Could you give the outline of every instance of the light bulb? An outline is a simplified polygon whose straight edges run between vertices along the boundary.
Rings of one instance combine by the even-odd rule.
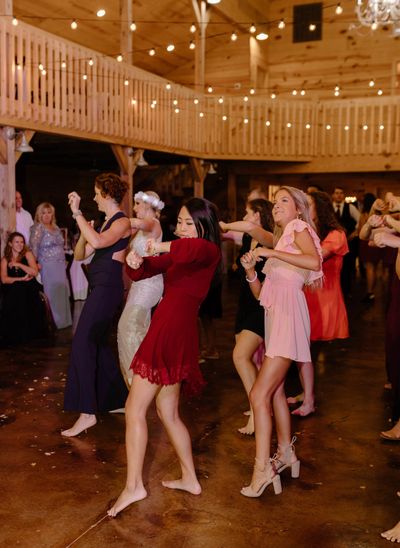
[[[171,90],[171,84],[169,83],[167,83],[165,87],[167,91],[168,90]]]
[[[17,18],[14,17],[12,21],[13,26],[17,26],[18,25],[18,21]]]
[[[195,98],[193,101],[195,105],[199,104],[199,99]]]
[[[312,23],[309,25],[309,30],[312,32],[316,30],[316,25]]]
[[[305,127],[307,128],[305,129],[310,129],[311,127],[311,126],[308,122]]]
[[[192,25],[190,27],[190,31],[191,33],[195,33],[196,31],[196,26],[193,22]]]
[[[368,130],[368,125],[366,124],[364,124],[362,128],[363,128],[364,131]]]
[[[249,91],[250,94],[253,95],[255,94],[255,89],[253,88],[252,87]]]
[[[283,19],[279,22],[278,27],[280,29],[284,29],[286,25],[285,24],[284,20]]]
[[[208,86],[207,91],[209,92],[207,93],[212,93],[213,91],[213,87],[212,86]]]
[[[376,30],[378,28],[378,24],[374,21],[371,25],[371,30]]]
[[[195,45],[194,41],[192,41],[194,40],[190,41],[189,45],[189,49],[194,50],[196,46]]]
[[[137,27],[135,23],[136,22],[132,22],[130,25],[130,27],[129,27],[132,32],[136,31]]]
[[[88,62],[89,66],[93,66],[94,64],[94,62],[92,58],[90,58]]]
[[[253,34],[256,32],[256,28],[253,22],[252,25],[250,27],[249,32]]]
[[[131,100],[131,104],[134,105],[136,105],[137,102],[135,98],[132,98]]]
[[[203,118],[204,117],[204,113],[202,112],[200,112],[199,115],[199,117]]]
[[[336,7],[335,12],[338,16],[339,15],[343,13],[343,9],[340,3],[338,3]]]
[[[179,100],[175,99],[174,98],[173,103],[174,106],[178,105],[178,101]]]
[[[292,92],[292,95],[295,96],[296,96],[298,92],[296,92],[298,91],[294,89]]]
[[[174,51],[175,47],[173,44],[169,44],[166,49],[167,49],[168,52],[170,52]]]
[[[44,65],[41,63],[39,63],[38,67],[41,72],[44,68]]]
[[[76,30],[78,26],[77,22],[75,21],[77,20],[73,20],[71,23],[71,25],[70,25],[72,30]]]
[[[243,122],[244,120],[244,124],[248,124],[249,123],[249,119],[248,118],[244,118]]]
[[[119,54],[116,58],[116,59],[118,62],[122,62],[123,61],[123,57],[122,54]]]
[[[101,18],[101,17],[105,16],[106,12],[106,10],[102,8],[98,10],[96,14],[97,16],[97,17]]]
[[[373,79],[372,78],[369,82],[369,87],[374,87],[375,83]]]
[[[41,73],[44,77],[47,73],[47,72],[44,68],[41,72]]]
[[[331,130],[331,125],[329,124],[326,125],[326,130]]]
[[[379,126],[379,130],[384,130],[384,125],[382,124],[380,125]]]
[[[227,116],[225,115],[223,115],[222,118],[223,121],[226,121],[227,120]]]
[[[383,94],[383,92],[380,88],[377,92],[377,93],[379,96]]]
[[[88,77],[85,73],[82,77],[84,81],[85,80],[86,81]]]
[[[156,53],[155,49],[153,48],[151,48],[148,53],[149,53],[150,56],[154,56]]]
[[[303,88],[300,92],[300,95],[303,96],[307,93],[305,91]]]
[[[129,86],[129,81],[127,78],[124,82],[125,87],[126,86]]]
[[[269,36],[268,34],[264,32],[261,32],[257,34],[256,37],[257,40],[262,41],[266,40],[270,37]]]
[[[231,35],[231,41],[236,41],[238,37],[235,31],[233,31]]]
[[[65,69],[67,65],[65,61],[62,61],[61,66],[61,68]]]
[[[272,98],[270,99],[275,99],[276,98],[276,94],[274,93],[272,93],[270,97]]]
[[[268,119],[265,123],[266,126],[269,127],[270,127],[271,123]]]
[[[347,125],[345,125],[344,128],[345,131],[347,131],[351,128]]]
[[[175,112],[177,115],[180,111],[180,109],[179,108],[175,108]]]
[[[292,125],[289,121],[286,125],[287,128],[291,128],[292,126]]]
[[[224,101],[223,97],[219,97],[218,101],[221,105]]]

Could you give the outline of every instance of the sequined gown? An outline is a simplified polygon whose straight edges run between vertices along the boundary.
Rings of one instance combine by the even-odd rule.
[[[162,273],[149,278],[132,282],[127,298],[125,306],[118,325],[118,348],[121,371],[127,384],[131,384],[133,374],[130,365],[135,354],[146,334],[150,324],[151,316],[151,310],[160,301],[163,291],[163,278]],[[139,255],[143,257],[147,256],[145,249],[148,238],[140,229],[130,243],[130,250],[135,250]],[[156,241],[161,241],[162,235]]]
[[[57,226],[54,230],[48,230],[40,223],[36,223],[31,227],[30,246],[41,268],[40,273],[44,291],[48,298],[55,323],[58,329],[62,329],[72,324],[71,312],[69,296],[70,296],[69,287],[66,274],[66,267],[64,247],[64,239],[60,230]]]
[[[96,250],[88,270],[90,292],[81,313],[73,340],[64,399],[64,410],[92,414],[124,407],[127,394],[127,389],[114,355],[108,341],[108,337],[112,322],[123,300],[123,286],[122,273],[123,263],[112,258],[114,253],[125,249],[128,244],[129,237],[121,239],[109,247]],[[114,220],[125,216],[122,212],[118,212],[104,225],[103,230],[107,230]]]

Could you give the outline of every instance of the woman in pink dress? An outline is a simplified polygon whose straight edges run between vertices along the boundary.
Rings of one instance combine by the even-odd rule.
[[[268,485],[272,483],[276,494],[281,493],[280,472],[289,467],[294,478],[299,476],[300,461],[296,457],[291,436],[291,426],[290,415],[284,389],[284,383],[291,361],[310,362],[310,323],[308,310],[303,290],[303,285],[316,284],[322,279],[322,255],[318,237],[312,227],[307,199],[305,193],[292,187],[284,186],[277,191],[274,198],[273,216],[276,225],[275,234],[277,243],[274,249],[258,248],[245,254],[242,259],[242,263],[247,272],[247,279],[255,296],[259,296],[260,301],[265,309],[266,320],[265,337],[266,355],[260,371],[250,394],[250,400],[255,419],[256,455],[252,479],[250,485],[242,488],[241,493],[248,497],[259,497]],[[266,277],[262,286],[256,275],[255,265],[258,257],[269,257],[264,270]],[[278,438],[278,448],[276,456],[271,460],[272,421],[274,417]]]
[[[178,480],[161,482],[165,487],[184,490],[196,496],[201,493],[194,466],[189,432],[179,416],[179,400],[181,383],[188,393],[196,393],[202,388],[203,381],[198,362],[198,343],[197,320],[199,307],[207,293],[220,261],[220,232],[216,207],[209,201],[193,197],[179,211],[176,234],[181,238],[172,242],[157,242],[150,239],[146,250],[152,255],[162,252],[162,256],[142,257],[133,250],[127,256],[128,274],[134,281],[165,273],[164,295],[152,318],[149,329],[132,361],[133,378],[129,396],[126,405],[126,444],[128,469],[125,488],[108,513],[112,518],[129,505],[146,497],[147,493],[143,483],[142,472],[147,442],[147,425],[146,416],[149,405],[155,399],[158,414],[167,431],[180,463],[182,476]]]
[[[330,197],[326,192],[312,192],[307,196],[310,207],[310,216],[316,227],[321,241],[324,279],[322,287],[311,291],[306,288],[305,293],[311,321],[311,341],[331,341],[337,339],[344,339],[349,337],[347,313],[340,282],[340,275],[344,256],[348,251],[346,234],[336,218]],[[304,417],[315,411],[314,402],[314,370],[312,361],[297,364],[304,393],[287,400],[289,404],[303,402],[301,406],[294,410],[292,414]]]

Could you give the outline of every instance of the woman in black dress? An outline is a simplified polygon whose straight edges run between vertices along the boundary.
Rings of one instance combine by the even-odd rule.
[[[238,265],[240,276],[240,289],[238,306],[235,325],[235,346],[233,352],[233,358],[234,364],[248,396],[255,381],[257,373],[257,368],[253,360],[253,356],[264,340],[264,309],[251,293],[245,271],[238,260]],[[272,210],[273,204],[263,198],[249,201],[246,207],[246,213],[242,221],[227,223],[220,222],[220,226],[223,231],[235,231],[244,233],[239,257],[261,245],[272,246],[272,232],[273,227]],[[251,410],[246,426],[238,429],[240,433],[250,435],[254,433],[254,425],[253,414]],[[265,262],[258,262],[256,266],[257,275],[261,282],[265,279],[262,270]]]
[[[46,335],[45,309],[40,296],[40,286],[34,277],[38,274],[38,266],[33,254],[26,245],[24,236],[20,233],[14,232],[9,235],[5,249],[4,256],[1,260],[1,281],[3,285],[3,302],[1,323],[2,327],[3,344],[10,345],[24,343],[34,338],[42,337]]]
[[[68,197],[71,210],[77,222],[81,234],[74,252],[75,259],[81,260],[95,253],[89,267],[89,281],[90,293],[81,314],[73,340],[64,403],[64,410],[80,412],[80,416],[71,428],[62,432],[63,436],[71,437],[96,424],[96,413],[123,407],[127,396],[126,386],[107,339],[108,333],[113,319],[123,300],[123,292],[122,267],[131,232],[130,222],[119,206],[126,192],[128,185],[113,173],[99,175],[94,182],[95,199],[99,210],[105,213],[106,219],[99,232],[95,231],[92,226],[83,216],[79,208],[80,198],[76,192],[70,193]]]

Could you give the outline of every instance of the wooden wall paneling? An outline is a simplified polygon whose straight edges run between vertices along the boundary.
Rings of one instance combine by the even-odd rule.
[[[24,44],[23,29],[17,27],[16,38],[16,57],[17,65],[15,69],[16,73],[15,75],[17,104],[17,110],[19,118],[23,118],[24,114],[24,106],[26,102],[24,84],[25,63],[24,54]]]
[[[384,125],[385,130],[378,130],[377,143],[377,149],[378,154],[382,154],[384,148],[383,144],[384,140],[384,136],[387,134],[388,128],[387,120],[386,119],[386,124],[383,122],[384,118],[383,111],[383,107],[381,103],[378,107],[378,115],[377,113],[378,121],[378,125]]]
[[[393,104],[395,111],[395,132],[394,147],[394,151],[399,152],[400,148],[400,107],[398,102],[397,102]]]
[[[59,70],[60,78],[60,125],[63,127],[67,127],[68,107],[67,80],[68,63],[67,52],[65,44],[61,42],[60,51],[60,58],[59,56],[60,66]],[[64,68],[63,63],[67,63]]]
[[[53,73],[54,91],[54,121],[55,125],[60,126],[61,112],[61,54],[61,45],[58,41],[54,46],[53,55],[53,59],[54,69]]]
[[[7,95],[9,99],[9,114],[12,116],[16,115],[16,105],[15,96],[16,92],[15,85],[16,81],[15,76],[16,67],[15,66],[15,58],[16,54],[15,47],[15,40],[12,34],[9,34],[7,43],[9,59],[10,63],[7,77],[8,89]]]
[[[8,112],[7,105],[7,91],[6,87],[7,79],[7,56],[2,55],[0,58],[0,109],[3,114]],[[7,51],[6,40],[7,42],[7,37],[5,23],[5,18],[0,18],[0,51]]]
[[[9,233],[15,229],[16,222],[15,209],[15,193],[16,189],[15,178],[15,141],[6,139],[4,131],[0,132],[2,155],[6,161],[5,163],[0,163],[0,233],[1,255],[3,252],[5,241]]]

